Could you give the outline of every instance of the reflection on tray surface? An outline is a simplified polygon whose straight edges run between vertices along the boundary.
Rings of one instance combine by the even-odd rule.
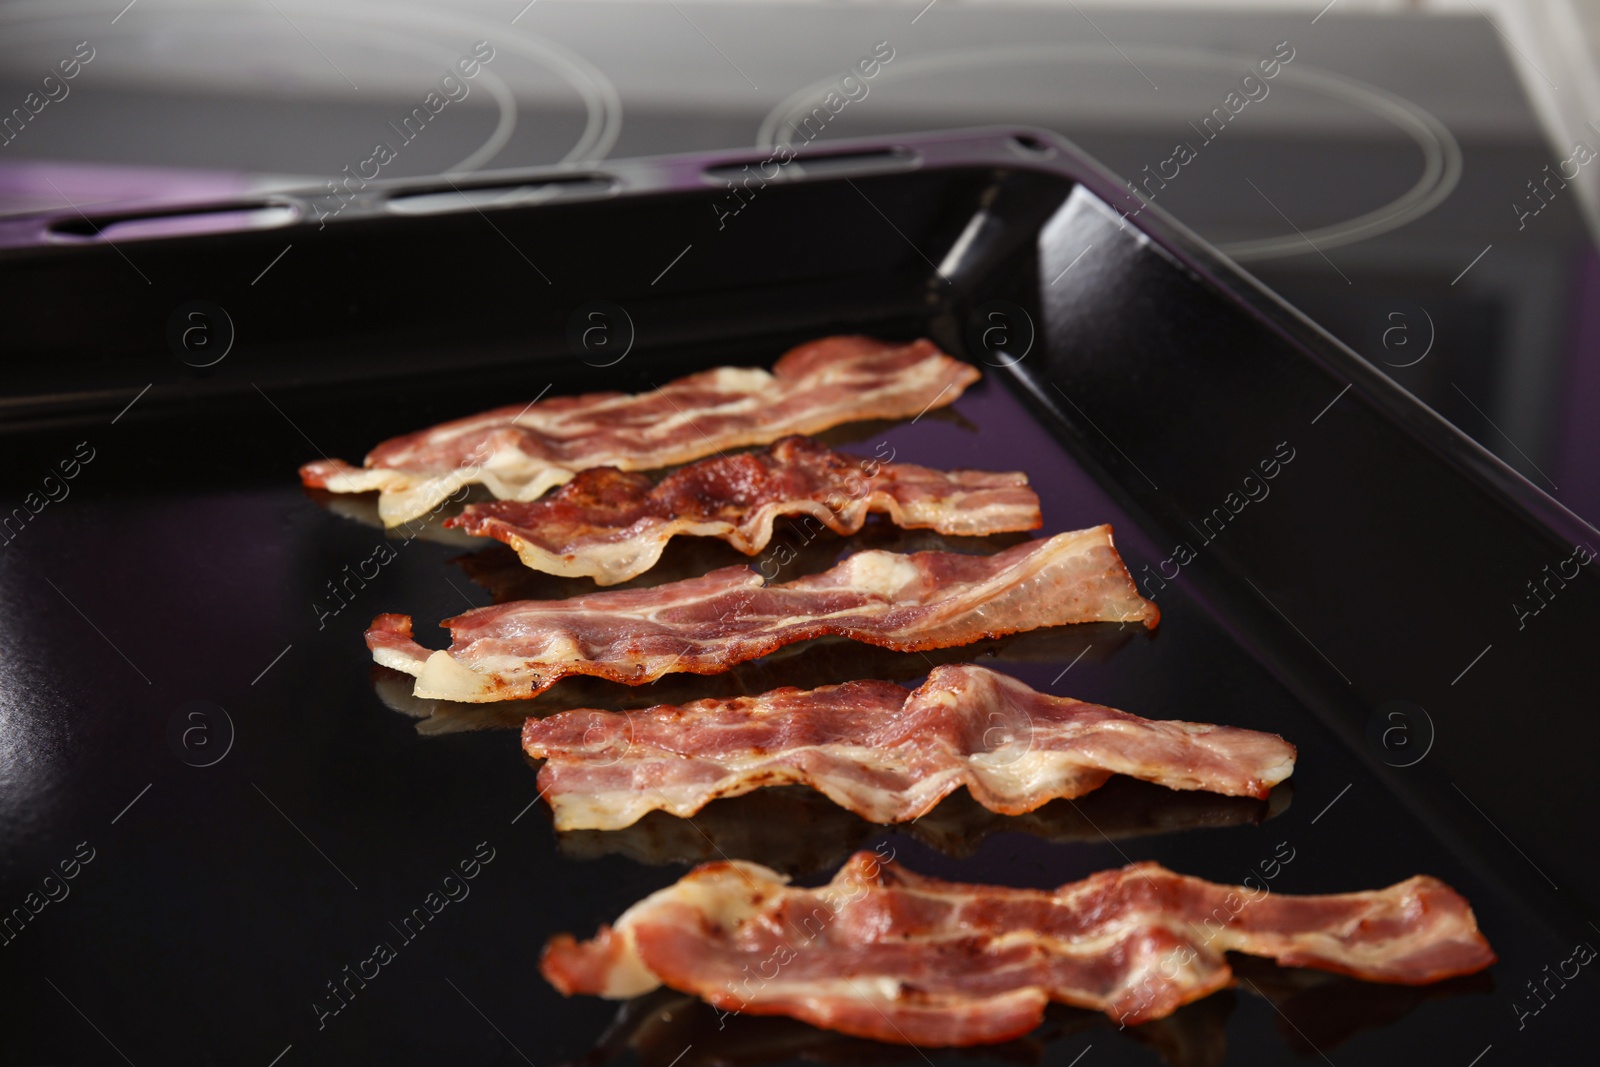
[[[622,1054],[633,1053],[640,1067],[754,1067],[797,1059],[828,1064],[928,1064],[930,1055],[960,1062],[978,1058],[1015,1064],[1042,1064],[1053,1042],[1080,1035],[1114,1032],[1151,1050],[1171,1067],[1216,1067],[1227,1059],[1227,1022],[1237,1006],[1237,993],[1227,990],[1186,1005],[1163,1019],[1121,1029],[1101,1014],[1056,1004],[1045,1010],[1045,1025],[1017,1040],[970,1049],[920,1049],[841,1035],[788,1017],[722,1013],[685,993],[663,988],[626,1002],[588,1055],[562,1067],[605,1067]],[[1494,980],[1484,972],[1429,985],[1384,985],[1301,968],[1281,968],[1268,960],[1228,953],[1239,990],[1266,998],[1279,1010],[1278,1032],[1298,1056],[1316,1057],[1360,1033],[1394,1024],[1426,1001],[1491,991]]]
[[[1051,1003],[1042,1026],[1022,1039],[970,1049],[921,1049],[846,1036],[785,1017],[722,1013],[692,996],[664,988],[625,1003],[591,1052],[560,1067],[604,1067],[630,1051],[642,1067],[754,1067],[794,1060],[844,1065],[928,1064],[930,1056],[962,1062],[977,1059],[1031,1066],[1044,1062],[1051,1044],[1079,1035],[1113,1033],[1153,1050],[1168,1067],[1219,1067],[1227,1057],[1227,1024],[1238,1003],[1238,994],[1229,989],[1181,1007],[1165,1018],[1120,1029],[1102,1014]],[[1315,1058],[1363,1032],[1394,1024],[1424,1002],[1492,991],[1492,979],[1486,971],[1425,986],[1385,985],[1307,969],[1280,967],[1270,961],[1230,952],[1238,990],[1265,998],[1276,1007],[1279,1033],[1296,1055]]]
[[[1490,994],[1494,985],[1491,972],[1485,971],[1418,986],[1373,983],[1313,969],[1282,967],[1260,958],[1230,952],[1227,959],[1239,986],[1266,998],[1275,1006],[1279,1032],[1298,1055],[1317,1058],[1319,1049],[1330,1049],[1360,1033],[1393,1025],[1423,1002],[1468,994]]]
[[[537,698],[482,704],[426,699],[413,696],[413,676],[375,665],[371,675],[377,697],[390,709],[419,720],[418,733],[436,735],[482,729],[520,729],[526,717],[589,708],[617,711],[705,699],[758,695],[787,685],[807,690],[858,679],[879,679],[904,683],[925,676],[934,665],[971,661],[1069,663],[1081,655],[1089,662],[1104,663],[1144,628],[1107,623],[1092,623],[1047,628],[925,653],[903,653],[834,637],[798,643],[716,675],[671,674],[649,685],[629,686],[585,676],[568,677]]]
[[[796,878],[834,867],[870,840],[889,831],[905,834],[958,859],[974,854],[991,833],[1023,833],[1056,843],[1088,843],[1203,828],[1258,824],[1287,810],[1293,793],[1288,781],[1276,787],[1268,800],[1176,791],[1117,775],[1098,790],[1074,801],[1056,800],[1026,815],[1003,816],[979,805],[963,788],[945,799],[929,813],[912,822],[887,827],[861,819],[806,786],[780,786],[711,802],[691,820],[653,811],[625,830],[560,832],[556,836],[562,854],[581,860],[616,854],[650,865],[693,864],[721,859],[749,859]]]
[[[1116,1029],[1104,1015],[1053,1004],[1047,1009],[1045,1023],[1024,1038],[975,1048],[928,1049],[883,1043],[834,1033],[787,1017],[722,1013],[691,996],[666,988],[624,1003],[612,1023],[589,1053],[560,1067],[603,1067],[630,1051],[642,1067],[718,1067],[756,1067],[795,1060],[842,1065],[926,1065],[933,1056],[959,1064],[976,1060],[1035,1066],[1044,1061],[1051,1044],[1076,1035]],[[1184,1007],[1165,1018],[1122,1030],[1123,1036],[1152,1049],[1171,1067],[1218,1067],[1226,1053],[1225,1027],[1234,1005],[1233,993],[1226,991]]]
[[[399,541],[420,540],[461,547],[475,548],[481,545],[482,540],[443,525],[444,521],[460,510],[458,504],[448,505],[437,513],[389,528],[385,527],[378,513],[378,497],[376,493],[349,494],[335,493],[320,488],[302,487],[302,492],[315,504],[332,514],[382,531],[387,539]],[[478,494],[487,499],[487,491]]]
[[[904,420],[890,419],[872,419],[841,424],[809,435],[814,439],[834,449],[849,451],[856,445],[863,449],[880,440],[891,430],[904,425]],[[980,428],[952,405],[931,408],[918,417],[918,421],[925,419],[943,423],[967,433],[978,433]]]

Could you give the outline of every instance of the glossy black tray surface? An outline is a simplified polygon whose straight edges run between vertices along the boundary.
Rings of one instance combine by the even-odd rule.
[[[0,545],[0,821],[6,1062],[711,1064],[801,1061],[1102,1064],[1583,1062],[1594,982],[1574,946],[1600,942],[1600,861],[1593,846],[1597,580],[1577,556],[1600,538],[1153,208],[1124,220],[1116,183],[1065,143],[1025,131],[991,130],[855,145],[787,167],[727,215],[728,180],[765,153],[611,163],[593,174],[531,173],[474,179],[523,190],[515,201],[401,215],[391,203],[429,187],[376,187],[329,224],[107,242],[48,218],[9,224],[0,272],[8,304],[3,493],[11,519]],[[360,634],[379,611],[413,613],[423,643],[444,643],[430,623],[495,596],[564,596],[574,585],[520,572],[504,553],[377,529],[355,504],[303,492],[293,470],[319,454],[356,459],[383,437],[547,391],[642,390],[701,366],[769,363],[792,343],[836,331],[932,338],[985,371],[959,403],[904,423],[847,426],[827,436],[838,448],[925,464],[1026,470],[1042,495],[1046,534],[1111,521],[1127,563],[1164,612],[1154,635],[1096,625],[985,643],[970,654],[1037,687],[1147,714],[1275,730],[1300,746],[1293,782],[1262,803],[1174,795],[1119,782],[1087,800],[1007,821],[955,800],[909,829],[876,828],[789,789],[719,803],[691,822],[651,817],[629,833],[556,835],[512,729],[523,707],[464,708],[410,700],[394,675],[372,668]],[[1141,858],[1223,882],[1266,877],[1275,892],[1370,889],[1429,872],[1466,894],[1501,961],[1483,975],[1416,990],[1239,962],[1240,985],[1141,1029],[1061,1008],[1029,1039],[985,1051],[912,1050],[848,1040],[780,1020],[731,1020],[667,993],[628,1005],[556,995],[534,966],[551,933],[587,933],[700,860],[745,855],[815,883],[854,849],[885,844],[918,871],[975,881],[1047,887]],[[926,674],[922,657],[814,644],[704,685],[748,688]],[[858,539],[788,537],[796,571],[822,569],[856,546],[931,547],[939,540],[875,527]],[[674,547],[657,578],[744,559],[692,544]],[[617,707],[667,690],[596,689]],[[328,586],[373,570],[336,611]]]

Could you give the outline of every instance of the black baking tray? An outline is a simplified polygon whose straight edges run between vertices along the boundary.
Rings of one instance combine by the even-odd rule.
[[[1576,944],[1600,942],[1600,855],[1595,851],[1599,581],[1569,562],[1600,537],[1161,212],[1146,207],[1069,144],[1037,130],[991,129],[834,146],[781,167],[749,151],[363,187],[238,205],[75,212],[0,222],[0,291],[5,294],[4,495],[11,523],[0,536],[0,821],[6,1062],[755,1064],[823,1059],[849,1063],[1557,1063],[1591,1056],[1592,967],[1569,979]],[[1102,626],[1036,634],[961,651],[1043,688],[1144,713],[1276,730],[1300,746],[1297,774],[1266,803],[1179,797],[1118,782],[1075,808],[1000,820],[959,801],[905,831],[867,826],[795,790],[718,803],[692,824],[652,817],[634,834],[555,836],[513,732],[521,707],[422,705],[368,660],[360,632],[378,611],[406,611],[427,624],[494,595],[560,595],[571,588],[423,533],[390,541],[394,557],[336,613],[327,587],[383,552],[359,505],[301,491],[293,468],[321,454],[357,459],[380,438],[546,391],[641,390],[698,367],[771,362],[791,343],[838,331],[933,339],[986,371],[959,403],[909,422],[840,428],[830,442],[926,464],[1027,470],[1042,495],[1046,534],[1109,520],[1133,572],[1164,611],[1154,636]],[[1426,871],[1467,895],[1501,960],[1484,975],[1415,990],[1240,962],[1241,985],[1137,1030],[1059,1007],[1031,1038],[989,1050],[923,1051],[845,1040],[787,1021],[718,1017],[670,993],[627,1005],[559,997],[537,976],[537,952],[555,931],[585,934],[701,859],[747,855],[816,882],[851,849],[885,842],[916,870],[968,880],[1048,887],[1139,858],[1224,882],[1271,871],[1273,889],[1308,894],[1378,887]],[[707,692],[878,676],[911,682],[927,663],[840,645],[802,647],[705,684]],[[861,543],[926,547],[930,540],[874,528],[866,537],[804,544],[796,568],[821,568]],[[403,921],[473,856],[493,856],[425,923]],[[288,225],[240,229],[212,209],[281,208]],[[743,559],[679,545],[663,574]],[[383,941],[395,957],[362,986],[346,979]],[[667,690],[597,690],[617,707]]]

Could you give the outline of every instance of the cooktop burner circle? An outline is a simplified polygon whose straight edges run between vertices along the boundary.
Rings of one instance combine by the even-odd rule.
[[[517,26],[510,28],[458,12],[360,0],[344,0],[334,9],[310,0],[280,0],[260,12],[244,12],[195,0],[138,0],[88,41],[113,62],[122,81],[168,83],[175,72],[206,87],[222,75],[266,82],[280,92],[359,91],[358,80],[387,91],[384,97],[416,95],[419,102],[435,78],[478,40],[534,64],[577,96],[585,115],[581,133],[555,164],[591,162],[607,156],[623,127],[620,94],[601,69],[563,45]],[[0,10],[1,52],[26,50],[34,60],[40,48],[83,35],[86,17],[104,15],[104,5],[79,0],[53,0],[49,3],[24,3]],[[489,163],[510,140],[518,120],[518,88],[527,95],[526,74],[508,79],[505,71],[484,62],[473,79],[493,101],[498,113],[492,130],[480,145],[443,172],[471,172]],[[215,25],[222,40],[239,38],[239,18],[253,16],[259,21],[250,31],[250,59],[241,71],[236,47],[207,55],[210,25]],[[405,74],[425,71],[429,80],[419,90]],[[402,69],[391,61],[399,56],[418,61]],[[133,48],[107,48],[108,41],[136,44]],[[158,14],[182,17],[153,21],[149,16]]]
[[[1421,169],[1414,182],[1399,195],[1373,209],[1317,227],[1269,237],[1218,243],[1219,250],[1239,261],[1270,259],[1354,243],[1397,229],[1427,214],[1451,195],[1461,176],[1462,154],[1457,140],[1440,120],[1417,103],[1367,82],[1301,63],[1283,63],[1275,75],[1278,85],[1291,85],[1384,122],[1409,138],[1421,153]],[[1145,67],[1240,75],[1254,72],[1262,56],[1189,47],[1089,44],[1023,45],[950,50],[884,63],[867,90],[960,70],[1007,70],[1038,63],[1131,67],[1148,83]],[[795,129],[824,102],[830,92],[839,93],[839,75],[803,86],[772,109],[760,124],[755,142],[763,150],[777,146],[781,129]]]

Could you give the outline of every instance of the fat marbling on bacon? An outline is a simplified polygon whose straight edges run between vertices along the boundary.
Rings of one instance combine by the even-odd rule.
[[[723,367],[683,377],[645,394],[593,393],[500,408],[385,441],[368,454],[361,469],[339,460],[313,461],[299,470],[306,486],[340,492],[380,491],[379,513],[390,527],[426,514],[465,486],[481,483],[498,499],[530,501],[589,467],[610,466],[629,471],[657,469],[696,460],[721,451],[771,442],[787,435],[815,433],[849,421],[917,416],[926,409],[954,402],[979,376],[978,370],[947,355],[927,339],[899,344],[858,336],[833,336],[801,345],[781,356],[771,372],[759,368]]]
[[[918,819],[963,785],[983,807],[1009,816],[1033,811],[1053,799],[1082,797],[1118,773],[1177,789],[1262,798],[1293,772],[1295,748],[1276,735],[1231,727],[1146,719],[1110,708],[1039,693],[1017,680],[977,665],[938,666],[915,692],[886,681],[858,681],[807,691],[785,687],[754,697],[705,700],[626,713],[578,710],[527,720],[522,736],[526,754],[546,761],[539,774],[540,793],[551,803],[556,830],[626,828],[653,809],[687,818],[715,799],[786,784],[808,785],[862,818],[882,824]]]
[[[549,941],[540,964],[543,975],[563,994],[588,993],[621,1000],[664,986],[696,995],[722,1011],[791,1016],[823,1028],[887,1042],[931,1046],[967,1046],[1008,1041],[1036,1028],[1050,1000],[1097,1011],[1128,1025],[1154,1020],[1230,984],[1229,950],[1377,982],[1418,985],[1479,971],[1496,960],[1465,899],[1435,877],[1417,876],[1384,889],[1322,896],[1294,896],[1188,878],[1149,862],[1104,871],[1052,891],[954,883],[919,875],[868,852],[857,852],[826,887],[798,888],[768,868],[741,861],[707,863],[637,904],[587,942],[562,934]]]
[[[895,553],[871,550],[856,553],[826,572],[771,586],[751,568],[733,567],[650,588],[607,591],[555,601],[520,601],[476,609],[444,621],[454,638],[450,649],[434,651],[415,642],[409,615],[379,615],[365,637],[377,663],[415,675],[415,697],[475,702],[533,697],[567,675],[590,675],[636,686],[675,672],[714,674],[796,642],[834,634],[903,652],[950,647],[1036,628],[1083,622],[1139,622],[1154,629],[1160,611],[1139,594],[1113,544],[1111,526],[1105,525],[1017,545],[988,557],[946,552]]]
[[[720,538],[747,555],[755,555],[768,545],[778,516],[807,516],[841,535],[859,532],[871,511],[885,513],[899,527],[968,537],[1031,530],[1041,526],[1039,501],[1022,473],[944,472],[913,465],[864,460],[840,454],[808,438],[791,435],[763,451],[710,458],[673,472],[655,486],[646,476],[606,466],[582,471],[553,495],[536,501],[501,501],[469,505],[445,524],[505,542],[531,569],[563,576],[592,576],[602,586],[630,580],[654,566],[671,537],[679,534]]]

